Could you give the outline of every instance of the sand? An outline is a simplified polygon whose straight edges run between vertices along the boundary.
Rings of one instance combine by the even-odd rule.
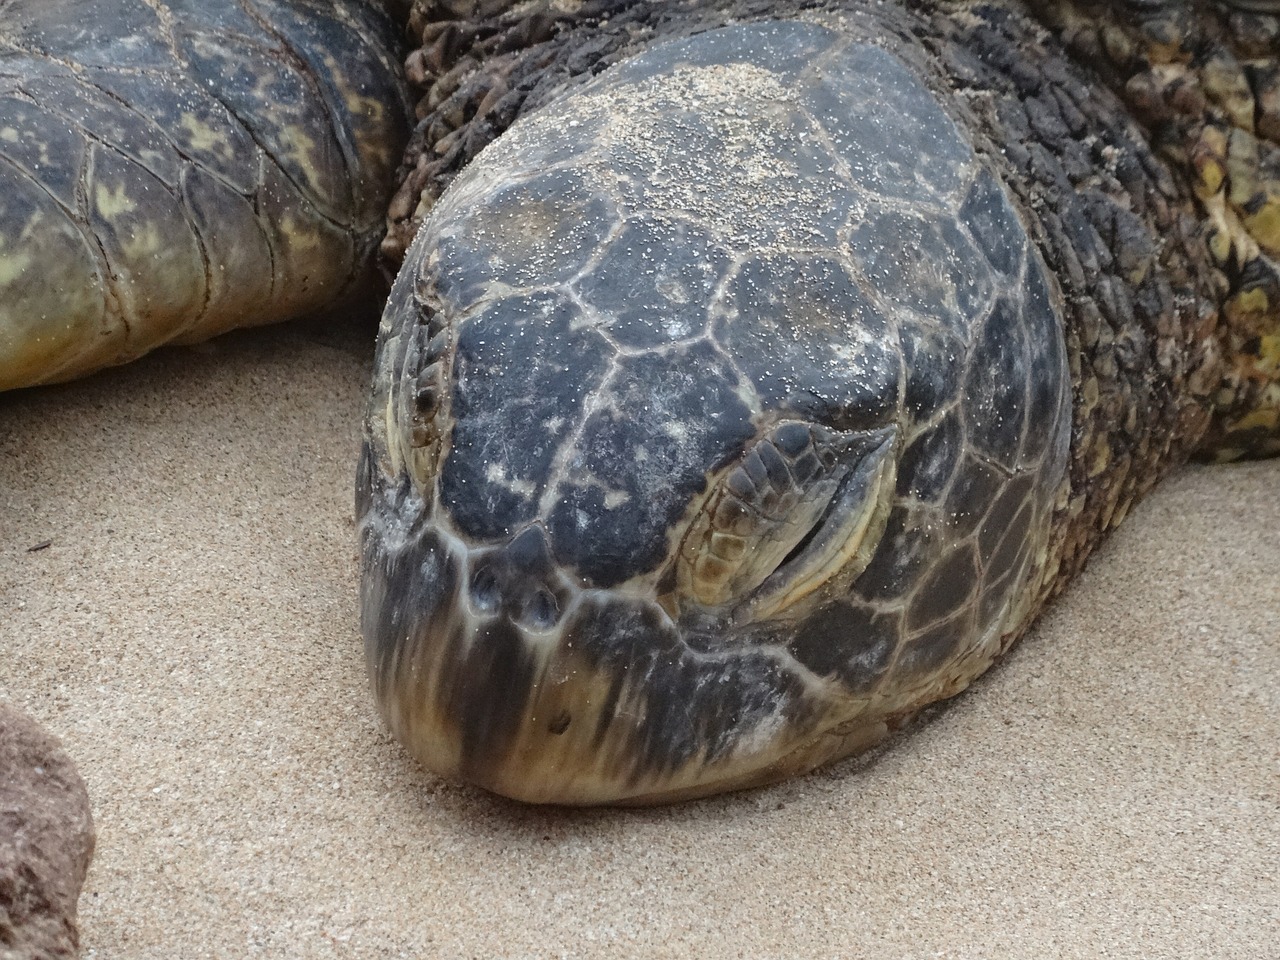
[[[369,957],[1274,957],[1280,928],[1280,463],[1183,470],[1138,508],[1081,579],[1008,659],[958,700],[877,753],[777,787],[661,810],[571,812],[525,808],[422,773],[381,728],[366,691],[357,621],[352,475],[372,335],[366,323],[324,329],[312,323],[230,336],[207,348],[170,350],[84,382],[0,397],[0,697],[16,702],[61,736],[89,784],[100,840],[80,907],[85,956],[107,958]]]

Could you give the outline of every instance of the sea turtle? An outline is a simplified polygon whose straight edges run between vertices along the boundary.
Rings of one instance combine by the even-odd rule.
[[[362,625],[372,686],[388,726],[426,766],[525,801],[654,803],[770,781],[859,750],[971,681],[1007,649],[1141,495],[1186,456],[1268,455],[1279,448],[1280,158],[1280,3],[1134,0],[1122,4],[836,0],[416,0],[406,22],[420,45],[406,65],[424,92],[382,250],[404,261],[385,309],[356,489],[363,559]],[[402,113],[385,18],[359,2],[112,3],[135,18],[104,44],[62,26],[79,64],[54,49],[49,4],[7,2],[0,11],[32,27],[12,32],[1,71],[24,126],[0,121],[3,175],[37,189],[26,207],[4,199],[0,283],[30,293],[17,321],[86,303],[91,327],[119,301],[130,338],[144,300],[174,297],[172,284],[146,285],[147,258],[177,249],[152,223],[218,222],[190,184],[221,188],[240,219],[196,236],[186,255],[197,279],[169,311],[182,338],[219,297],[234,298],[210,333],[259,300],[290,299],[303,283],[281,255],[333,237],[330,265],[296,268],[337,294],[370,244],[369,216]],[[73,122],[77,162],[49,187],[41,164],[65,153],[38,107]],[[91,361],[51,361],[41,345],[10,384],[69,376]],[[74,251],[108,306],[47,275]],[[224,250],[259,284],[252,296],[218,279]],[[145,124],[121,102],[166,118],[145,131],[163,150],[130,146]],[[100,365],[158,341],[150,332],[98,356]],[[107,134],[90,133],[89,105],[102,116]],[[55,207],[74,228],[46,231]],[[128,87],[160,72],[164,85]]]

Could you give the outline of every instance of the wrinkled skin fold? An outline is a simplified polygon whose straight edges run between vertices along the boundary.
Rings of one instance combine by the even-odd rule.
[[[363,629],[373,690],[391,729],[427,767],[524,800],[567,803],[646,802],[687,797],[776,779],[863,747],[922,705],[956,691],[987,666],[1022,622],[1045,565],[1051,509],[1066,480],[1070,385],[1062,326],[1045,268],[1008,196],[923,74],[854,25],[781,21],[730,27],[655,46],[516,124],[457,179],[415,240],[385,312],[357,496],[364,556]]]

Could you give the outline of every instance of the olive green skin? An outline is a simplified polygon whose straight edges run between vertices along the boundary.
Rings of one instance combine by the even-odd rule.
[[[408,126],[394,24],[374,5],[356,0],[334,2],[159,3],[114,0],[93,4],[92,24],[84,24],[84,5],[67,0],[10,0],[0,23],[0,307],[0,389],[61,381],[133,359],[162,344],[199,341],[235,327],[279,321],[322,308],[356,288],[370,266]]]

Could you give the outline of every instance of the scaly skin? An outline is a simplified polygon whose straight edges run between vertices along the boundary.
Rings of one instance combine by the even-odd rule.
[[[1280,209],[1280,16],[1280,5],[1272,2],[1194,3],[1182,0],[1140,3],[1038,2],[1032,4],[1077,56],[1094,65],[1147,129],[1161,156],[1193,192],[1206,227],[1206,241],[1221,278],[1222,317],[1215,336],[1226,363],[1213,393],[1214,420],[1198,454],[1218,461],[1280,454]]]
[[[1019,198],[1063,295],[1075,396],[1072,493],[1057,592],[1080,568],[1098,542],[1170,468],[1193,453],[1214,455],[1221,420],[1211,417],[1239,353],[1229,346],[1232,280],[1212,255],[1212,222],[1186,169],[1173,164],[1120,96],[1107,93],[1114,80],[1097,48],[1084,46],[1067,30],[1065,48],[1040,25],[1058,5],[967,2],[915,3],[922,24],[917,26],[941,85],[970,109],[978,148]],[[423,36],[423,47],[408,57],[409,77],[425,91],[416,109],[420,119],[407,148],[408,173],[390,208],[385,253],[397,260],[430,206],[461,168],[516,119],[661,36],[696,31],[727,20],[848,4],[732,1],[665,3],[594,0],[578,5],[416,0],[410,22]],[[1280,19],[1255,16],[1232,29],[1260,37],[1275,69]],[[1277,371],[1265,366],[1254,387],[1267,395],[1276,389]],[[1176,3],[1136,1],[1132,7],[1165,10]],[[1079,16],[1073,21],[1083,32],[1104,22]],[[1215,4],[1175,4],[1214,14]]]
[[[94,5],[91,26],[85,27],[82,5],[63,0],[6,0],[0,4],[0,292],[0,389],[65,380],[136,358],[161,343],[198,341],[237,326],[278,321],[322,308],[355,288],[371,264],[407,122],[391,21],[361,0],[193,4],[114,0]]]

